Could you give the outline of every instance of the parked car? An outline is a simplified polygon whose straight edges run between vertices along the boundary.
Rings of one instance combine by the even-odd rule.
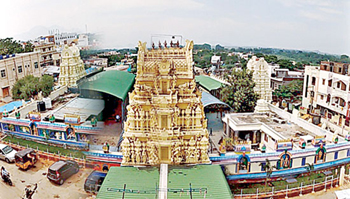
[[[74,161],[69,160],[65,161],[64,161],[61,160],[54,163],[49,167],[47,177],[49,180],[59,184],[62,185],[66,179],[73,175],[79,171],[79,165]]]
[[[0,144],[0,159],[2,159],[6,161],[7,163],[14,162],[15,160],[15,155],[17,152],[17,151],[13,149],[13,148],[9,146],[4,144]]]
[[[87,192],[98,193],[99,190],[107,174],[108,173],[96,171],[93,171],[87,178],[85,181],[84,188],[85,191]]]

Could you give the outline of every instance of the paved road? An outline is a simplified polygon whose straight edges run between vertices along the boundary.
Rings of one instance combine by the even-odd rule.
[[[76,174],[67,179],[64,184],[60,186],[50,182],[47,178],[46,175],[48,168],[53,162],[40,161],[36,164],[36,168],[32,168],[26,171],[19,170],[14,164],[8,164],[4,161],[0,161],[0,166],[4,166],[10,173],[12,182],[15,184],[11,187],[3,182],[1,178],[0,183],[0,199],[19,199],[24,193],[25,186],[33,188],[34,183],[38,183],[37,192],[34,194],[33,199],[69,198],[74,199],[84,199],[91,196],[84,192],[83,187],[86,177],[91,173],[91,169],[82,169]]]

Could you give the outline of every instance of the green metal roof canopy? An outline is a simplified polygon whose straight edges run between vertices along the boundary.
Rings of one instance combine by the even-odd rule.
[[[195,78],[196,82],[197,82],[203,87],[207,90],[210,91],[218,89],[223,85],[222,83],[208,76],[200,75],[201,76],[196,76]]]
[[[125,100],[129,91],[132,87],[134,83],[135,79],[135,75],[127,72],[115,70],[110,70],[112,71],[104,71],[96,74],[84,80],[79,83],[79,89],[83,89],[97,91],[107,93],[116,97],[120,99]]]
[[[111,167],[107,174],[99,191],[97,195],[97,199],[116,199],[122,198],[124,186],[124,184],[126,185],[125,196],[126,199],[148,199],[156,198],[157,194],[156,186],[159,181],[159,172],[157,167],[147,168],[125,167]]]

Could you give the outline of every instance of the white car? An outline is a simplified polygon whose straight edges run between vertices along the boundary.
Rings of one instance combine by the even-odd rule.
[[[4,144],[0,144],[0,159],[4,160],[8,163],[16,161],[15,160],[15,155],[17,152],[17,151],[13,149],[13,148],[9,146]]]

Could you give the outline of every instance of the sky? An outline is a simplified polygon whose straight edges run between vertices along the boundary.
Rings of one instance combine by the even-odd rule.
[[[350,55],[350,1],[344,0],[214,0],[94,0],[62,0],[58,1],[38,0],[13,0],[2,2],[0,16],[2,20],[0,32],[0,38],[11,37],[17,40],[24,40],[33,39],[39,36],[48,35],[49,30],[58,29],[62,32],[73,32],[82,33],[86,32],[86,26],[88,32],[95,33],[103,37],[102,48],[115,48],[136,47],[139,41],[147,42],[150,47],[152,35],[160,34],[173,35],[181,35],[185,39],[193,40],[196,44],[208,43],[212,45],[266,47],[318,51],[333,54],[345,54]]]

